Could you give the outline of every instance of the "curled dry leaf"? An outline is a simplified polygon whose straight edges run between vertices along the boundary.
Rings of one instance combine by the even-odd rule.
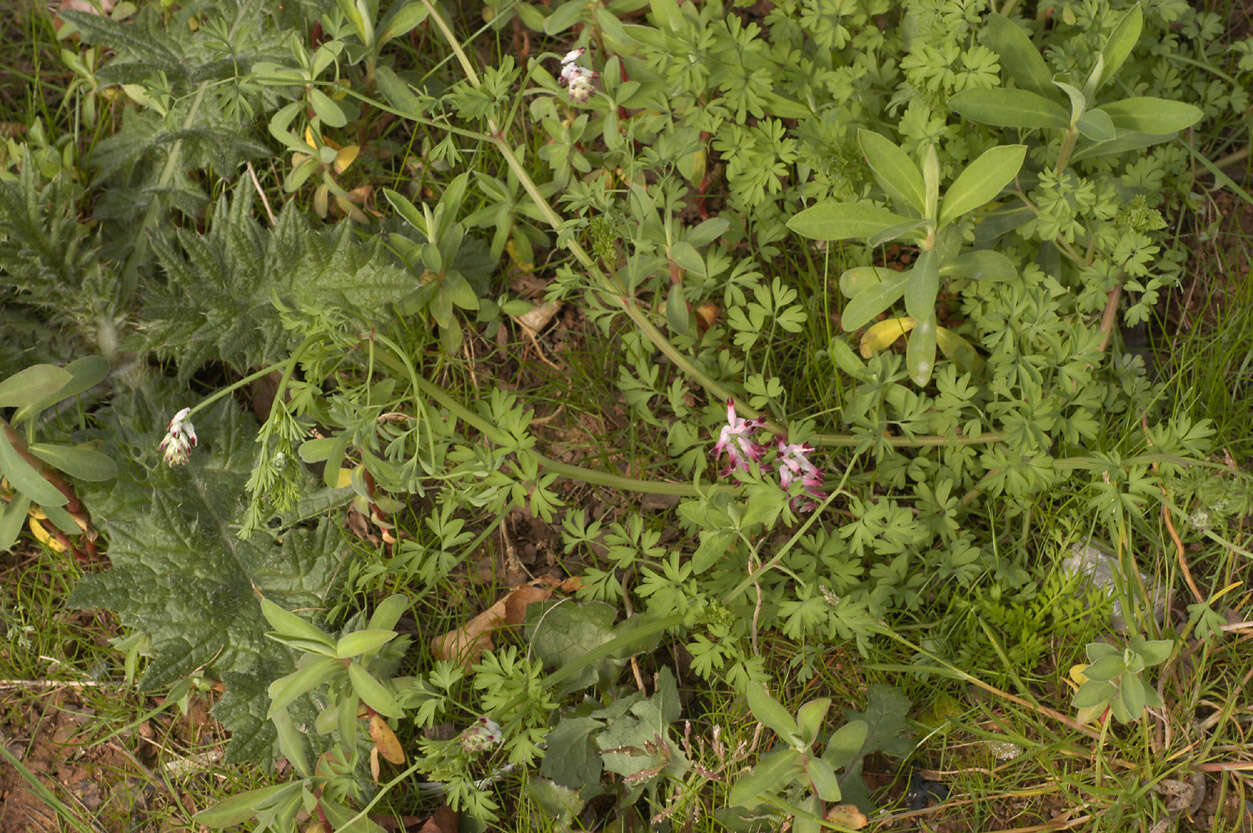
[[[499,627],[520,625],[524,622],[526,606],[533,602],[546,600],[553,592],[551,588],[527,584],[514,588],[491,607],[474,618],[461,627],[432,639],[432,653],[437,659],[454,660],[466,666],[475,663],[483,652],[492,648],[491,632]]]
[[[377,752],[389,762],[395,765],[400,765],[404,763],[405,757],[401,744],[395,734],[384,719],[379,714],[371,714],[369,724],[369,731]]]
[[[528,331],[533,336],[539,333],[552,319],[562,306],[560,301],[552,301],[541,305],[537,305],[527,312],[518,316],[513,316],[514,320]]]

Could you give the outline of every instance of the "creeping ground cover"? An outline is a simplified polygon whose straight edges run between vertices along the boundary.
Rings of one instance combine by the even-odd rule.
[[[70,0],[7,12],[0,128],[0,587],[4,603],[0,666],[0,830],[511,831],[1251,830],[1250,424],[1253,42],[1249,8],[1237,2],[946,0],[335,0]]]

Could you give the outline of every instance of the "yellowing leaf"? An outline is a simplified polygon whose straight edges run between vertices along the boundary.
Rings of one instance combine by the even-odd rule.
[[[1087,682],[1088,678],[1084,672],[1089,664],[1081,663],[1070,666],[1069,673],[1070,680],[1073,680],[1073,687],[1077,689],[1081,685]]]
[[[28,524],[30,529],[35,538],[43,544],[56,552],[63,552],[67,549],[64,544],[53,536],[34,515],[33,511],[29,517]]]
[[[826,813],[825,820],[833,824],[856,830],[863,828],[867,823],[867,817],[853,804],[841,804],[833,807]]]
[[[916,323],[913,318],[906,316],[898,318],[888,319],[877,323],[868,328],[863,335],[860,342],[860,351],[863,358],[869,358],[889,346],[912,329]]]
[[[370,734],[378,753],[389,762],[396,765],[404,764],[405,756],[399,740],[383,718],[377,714],[370,715],[369,728]]]
[[[360,146],[355,144],[346,146],[338,150],[334,164],[334,169],[336,173],[342,173],[350,167],[358,156],[360,150]]]
[[[336,483],[337,488],[344,488],[350,486],[352,482],[352,478],[353,470],[342,466],[338,471]]]

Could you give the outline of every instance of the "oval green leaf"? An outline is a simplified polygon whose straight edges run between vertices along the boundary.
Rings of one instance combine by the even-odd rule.
[[[1155,97],[1132,97],[1103,105],[1101,109],[1108,114],[1116,128],[1140,133],[1155,134],[1166,134],[1181,131],[1199,122],[1203,116],[1202,111],[1193,105]]]
[[[805,764],[805,772],[817,795],[822,800],[828,802],[840,801],[841,791],[832,765],[822,758],[811,758]]]
[[[904,298],[907,314],[918,321],[934,318],[934,308],[940,281],[937,251],[929,248],[920,255],[909,272],[904,294]]]
[[[302,618],[282,608],[267,598],[261,598],[260,603],[262,612],[265,618],[280,636],[291,637],[319,644],[333,650],[335,645],[330,636]]]
[[[360,663],[354,662],[348,666],[349,677],[353,688],[359,698],[381,715],[398,718],[403,717],[404,713],[392,694],[376,679],[365,670]]]
[[[90,482],[100,482],[110,480],[117,476],[117,467],[115,461],[107,455],[92,448],[38,443],[33,443],[27,448],[33,455],[57,469],[79,479]]]
[[[932,309],[927,317],[918,319],[908,339],[906,351],[906,366],[910,373],[912,381],[920,387],[925,386],[929,381],[934,370],[937,341],[937,326],[934,311]]]
[[[55,394],[72,381],[73,375],[66,369],[49,364],[36,364],[19,371],[0,381],[0,407],[21,407],[30,405]]]
[[[790,744],[798,732],[797,724],[790,713],[776,700],[768,692],[760,682],[754,681],[748,684],[746,693],[748,705],[756,719],[768,727],[782,739]]]
[[[940,213],[939,222],[944,225],[994,199],[1018,174],[1026,155],[1026,145],[1006,145],[992,148],[982,154],[967,166],[946,191]]]
[[[1114,76],[1129,55],[1140,37],[1143,21],[1143,15],[1141,7],[1138,2],[1133,8],[1127,11],[1108,38],[1101,55],[1103,66],[1102,73],[1097,85],[1097,89]]]
[[[309,90],[309,102],[314,112],[324,125],[337,128],[342,127],[347,124],[347,118],[342,108],[333,100],[319,89],[314,87]]]
[[[342,659],[355,657],[364,654],[374,652],[398,635],[391,629],[366,629],[347,634],[340,639],[336,646],[336,656]]]
[[[949,108],[969,120],[988,125],[1028,129],[1033,128],[1066,128],[1069,123],[1068,113],[1063,106],[1032,91],[1021,89],[994,88],[966,90],[950,98],[948,102]]]
[[[887,309],[904,294],[910,273],[906,272],[899,272],[877,284],[869,287],[855,295],[846,306],[841,316],[841,327],[847,332],[859,329],[867,324],[875,317]]]
[[[1020,87],[1050,99],[1057,94],[1052,84],[1052,74],[1043,58],[1021,27],[1003,15],[994,13],[988,18],[986,31],[989,45],[999,55],[1001,67]]]
[[[912,223],[911,219],[871,204],[823,202],[802,211],[795,215],[787,222],[787,226],[796,233],[812,239],[833,241],[855,238],[867,238],[894,226]]]
[[[274,681],[268,686],[267,693],[271,701],[267,715],[267,720],[275,713],[300,696],[325,682],[339,669],[343,669],[343,663],[334,658],[327,657],[315,661],[289,674]]]
[[[69,499],[47,480],[18,453],[9,440],[6,428],[0,427],[0,475],[4,476],[15,490],[38,504],[48,506],[63,506]]]
[[[372,629],[380,629],[393,630],[400,618],[409,608],[409,598],[404,594],[393,594],[382,601],[375,610],[371,617],[368,627]]]
[[[863,720],[854,720],[844,725],[831,736],[822,757],[834,768],[842,768],[853,762],[861,753],[869,734],[869,724]]]
[[[875,132],[861,129],[857,132],[859,144],[873,173],[884,190],[893,201],[912,207],[921,215],[925,210],[925,188],[921,171],[903,150],[888,139]]]
[[[752,771],[733,785],[728,796],[728,803],[733,806],[753,807],[758,805],[773,792],[789,784],[799,772],[799,753],[793,749],[785,747],[774,750],[762,757]]]

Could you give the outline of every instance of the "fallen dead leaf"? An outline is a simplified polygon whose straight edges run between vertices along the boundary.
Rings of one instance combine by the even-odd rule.
[[[867,817],[853,804],[842,804],[831,808],[826,814],[825,820],[832,823],[856,830],[863,828],[867,823]]]
[[[383,718],[376,713],[370,716],[369,727],[371,737],[375,744],[375,748],[382,757],[392,764],[399,765],[404,764],[405,756],[399,740]]]
[[[524,619],[526,607],[531,603],[549,598],[553,592],[551,588],[527,584],[516,587],[490,607],[459,628],[432,639],[432,653],[438,659],[456,661],[466,666],[475,663],[483,652],[492,648],[491,632],[499,627],[521,625]]]
[[[458,815],[450,807],[444,806],[436,810],[434,814],[423,824],[417,833],[457,833],[459,826]]]

